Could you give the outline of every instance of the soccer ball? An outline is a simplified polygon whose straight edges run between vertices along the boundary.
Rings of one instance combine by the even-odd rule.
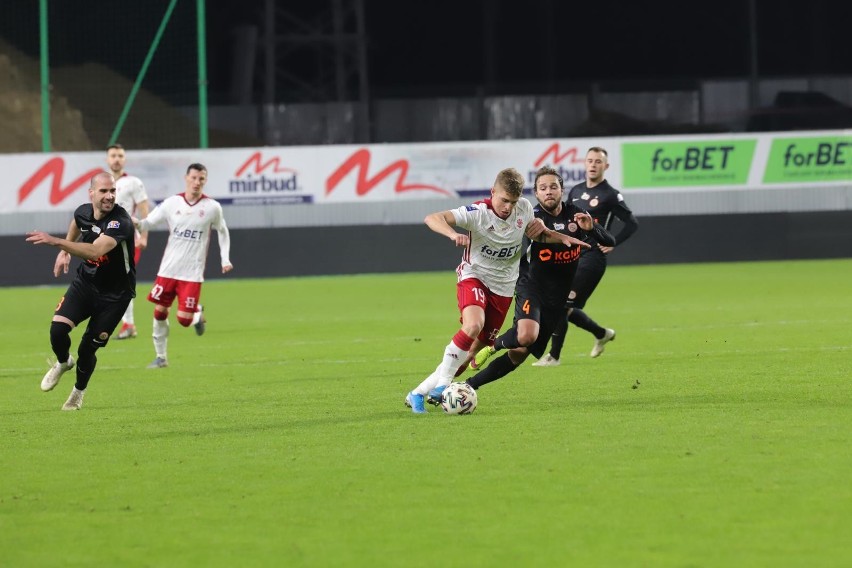
[[[447,386],[443,392],[441,398],[441,407],[446,414],[456,415],[457,414],[469,414],[474,411],[477,405],[477,393],[471,386],[463,382],[455,382]]]

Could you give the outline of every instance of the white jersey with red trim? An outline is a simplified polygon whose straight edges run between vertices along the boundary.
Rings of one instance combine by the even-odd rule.
[[[195,204],[188,203],[183,193],[168,198],[152,210],[140,224],[141,230],[147,230],[167,220],[170,233],[157,276],[192,282],[203,282],[207,254],[209,247],[211,230],[217,230],[222,266],[231,264],[229,257],[230,242],[228,230],[220,203],[204,194]]]
[[[135,216],[136,204],[149,200],[142,181],[138,178],[125,173],[116,180],[116,204],[121,205],[130,215]]]
[[[503,296],[512,296],[519,271],[519,264],[525,229],[534,217],[532,204],[522,196],[507,219],[499,218],[492,208],[490,199],[451,210],[457,225],[470,233],[470,243],[463,254],[462,261],[457,270],[459,281],[469,278],[477,278],[494,293]]]

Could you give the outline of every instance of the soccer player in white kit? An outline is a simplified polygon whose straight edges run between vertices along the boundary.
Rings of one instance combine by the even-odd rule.
[[[112,144],[107,149],[107,162],[111,172],[116,181],[116,196],[115,203],[123,207],[133,217],[141,219],[145,218],[149,211],[149,201],[144,185],[138,177],[128,175],[124,170],[126,159],[126,152],[122,144]],[[122,319],[122,325],[115,339],[120,340],[137,337],[137,332],[134,317],[134,301],[132,298]],[[135,231],[135,265],[138,266],[142,250],[147,247],[148,232]]]
[[[545,242],[587,245],[581,241],[546,228],[541,220],[535,218],[532,204],[523,196],[524,178],[517,170],[511,168],[500,171],[491,190],[491,199],[454,209],[430,214],[424,220],[431,230],[448,238],[457,246],[466,248],[458,268],[457,300],[461,316],[461,328],[445,348],[441,363],[433,372],[405,397],[405,404],[418,414],[425,413],[425,396],[431,389],[447,387],[479,349],[493,343],[499,332],[511,303],[518,274],[524,235]],[[469,231],[463,235],[455,230],[456,226]]]
[[[185,192],[168,198],[150,212],[145,220],[134,220],[139,230],[145,231],[167,220],[170,233],[154,285],[147,299],[154,303],[153,340],[157,357],[147,368],[160,368],[168,366],[167,341],[169,330],[168,311],[176,296],[178,300],[177,320],[184,328],[194,324],[198,336],[204,333],[206,321],[199,301],[212,228],[217,231],[223,275],[234,269],[229,259],[230,243],[229,232],[219,202],[201,193],[207,180],[207,168],[201,164],[193,163],[187,169],[185,177]]]

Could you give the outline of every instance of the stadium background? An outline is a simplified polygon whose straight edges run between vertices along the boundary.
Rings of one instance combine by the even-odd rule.
[[[844,24],[852,15],[849,3],[817,0],[798,18],[789,17],[798,3],[718,2],[683,14],[678,3],[662,3],[651,13],[640,5],[614,3],[604,11],[583,12],[584,6],[550,0],[529,3],[440,1],[419,8],[381,0],[331,0],[307,5],[256,0],[207,6],[204,47],[198,51],[197,1],[162,1],[105,6],[94,2],[44,2],[49,8],[50,152],[101,151],[114,136],[129,149],[128,171],[133,171],[134,152],[147,149],[256,148],[317,144],[372,144],[453,141],[562,139],[579,145],[592,138],[713,133],[837,129],[837,136],[848,138],[852,120],[852,66]],[[705,212],[700,211],[708,196],[697,191],[687,214],[667,212],[653,197],[625,194],[641,221],[641,231],[612,258],[613,264],[851,256],[852,180],[802,207],[807,196],[779,206],[765,191],[746,213],[736,206],[739,196],[732,192],[728,211],[718,192]],[[451,207],[455,202],[425,200],[404,205],[406,214],[367,226],[317,222],[318,231],[296,225],[235,228],[232,255],[242,277],[449,269],[458,255],[418,223],[426,211]],[[4,3],[0,20],[0,111],[4,116],[0,150],[8,155],[45,150],[41,117],[39,3],[13,0]],[[21,233],[30,217],[4,210],[0,232],[0,254],[12,259],[26,253]],[[3,285],[47,283],[52,280],[39,255],[32,262],[3,273]],[[150,63],[119,132],[120,117],[152,44]],[[206,61],[206,112],[200,92],[199,52]],[[156,266],[153,260],[140,265],[140,279],[152,279]],[[162,250],[165,233],[152,235],[152,251]],[[349,215],[343,207],[328,215]]]

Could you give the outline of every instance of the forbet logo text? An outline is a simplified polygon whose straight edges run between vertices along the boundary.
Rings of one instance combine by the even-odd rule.
[[[826,137],[796,138],[781,138],[773,140],[764,176],[764,183],[847,181],[852,178],[852,136],[828,136]]]
[[[754,138],[737,140],[692,141],[659,143],[652,142],[642,143],[627,143],[622,146],[623,162],[623,185],[625,189],[647,187],[678,187],[724,185],[737,185],[747,183],[757,142]]]
[[[706,146],[702,147],[687,147],[681,154],[668,156],[665,148],[657,148],[652,159],[652,172],[665,171],[716,170],[724,170],[727,166],[729,153],[734,150],[734,146]]]
[[[804,150],[797,148],[797,144],[788,144],[787,148],[784,154],[784,166],[787,167],[793,166],[797,167],[814,165],[817,166],[844,166],[852,163],[844,154],[849,154],[852,147],[852,142],[841,142],[833,143],[819,142],[814,150]]]
[[[512,258],[520,249],[521,245],[517,245],[509,247],[503,247],[499,249],[493,249],[485,243],[480,250],[481,254],[494,258]]]

